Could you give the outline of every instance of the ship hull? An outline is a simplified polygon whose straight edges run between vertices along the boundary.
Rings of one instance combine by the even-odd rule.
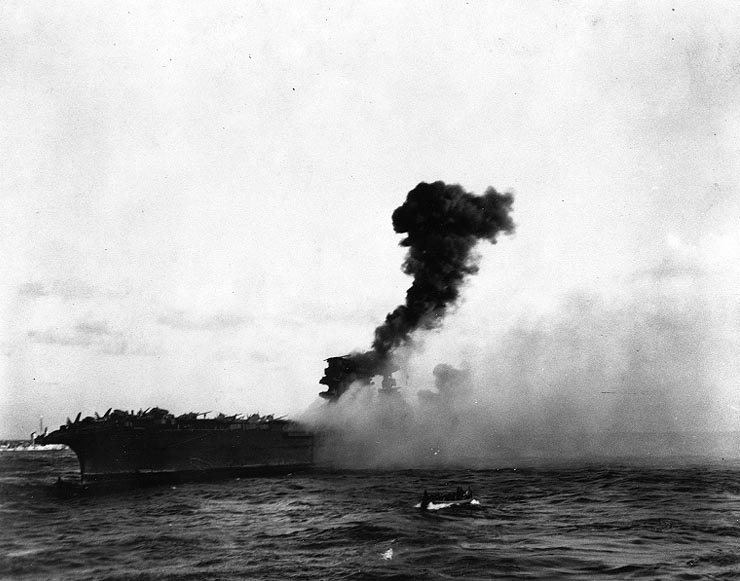
[[[77,455],[80,465],[81,481],[85,483],[128,481],[141,483],[178,481],[205,478],[216,478],[237,475],[252,475],[289,472],[310,467],[313,462],[313,436],[288,422],[262,423],[253,424],[239,422],[216,429],[173,426],[113,428],[108,429],[94,426],[58,430],[44,437],[44,443],[60,443],[69,446]]]

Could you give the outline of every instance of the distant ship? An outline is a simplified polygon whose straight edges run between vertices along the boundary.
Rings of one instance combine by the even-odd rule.
[[[39,442],[40,434],[45,437],[47,430],[43,423],[43,416],[39,420],[39,427],[38,431],[31,432],[29,440],[4,440],[0,441],[0,452],[44,452],[52,450],[57,450],[64,449],[65,446],[61,444],[53,444],[41,445]]]
[[[64,444],[74,451],[79,461],[82,484],[119,481],[132,481],[140,483],[184,480],[193,478],[293,471],[311,466],[313,462],[313,434],[294,421],[255,414],[248,417],[218,415],[212,418],[200,413],[189,413],[176,417],[165,409],[155,408],[137,413],[119,410],[109,410],[102,416],[80,418],[79,413],[74,421],[69,420],[57,430],[36,438],[36,443],[41,445]]]
[[[0,452],[45,452],[55,450],[60,450],[65,448],[65,446],[60,444],[41,445],[29,440],[4,440],[0,442]]]

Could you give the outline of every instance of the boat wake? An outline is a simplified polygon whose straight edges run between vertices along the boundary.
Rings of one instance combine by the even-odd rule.
[[[432,510],[434,511],[448,508],[466,506],[477,506],[481,504],[477,499],[473,498],[465,501],[452,501],[430,502],[423,510]],[[415,508],[422,508],[422,504],[423,503],[419,502],[413,506]]]

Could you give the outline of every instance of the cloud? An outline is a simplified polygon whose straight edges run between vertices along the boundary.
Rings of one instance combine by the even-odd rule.
[[[99,320],[84,321],[83,319],[67,329],[56,327],[39,330],[31,330],[26,334],[30,340],[37,343],[67,347],[79,347],[92,349],[102,354],[120,356],[126,355],[141,356],[155,355],[156,351],[149,346],[134,338],[124,331],[111,329],[107,322]]]
[[[42,331],[32,330],[26,334],[34,342],[53,345],[72,346],[90,346],[92,342],[91,338],[85,334],[78,334],[73,331],[69,333],[62,332],[57,329],[47,329]]]
[[[75,330],[82,335],[94,336],[111,335],[111,332],[106,322],[102,321],[84,321],[75,325]]]
[[[641,271],[638,276],[643,275],[657,281],[684,278],[694,279],[699,278],[705,274],[705,271],[697,264],[687,260],[683,260],[676,257],[666,257],[658,264],[653,267]]]
[[[348,303],[342,303],[334,305],[324,304],[317,301],[304,301],[295,304],[275,316],[273,320],[275,324],[289,328],[313,327],[329,322],[334,325],[361,325],[374,328],[386,312],[388,305],[381,302],[376,305],[363,305],[359,307]]]
[[[253,350],[248,353],[248,357],[250,361],[260,364],[273,362],[276,359],[274,355],[258,350]]]
[[[44,284],[39,282],[29,282],[23,284],[19,286],[18,291],[19,295],[23,296],[34,297],[40,297],[49,295]]]
[[[57,296],[67,299],[87,299],[93,297],[96,293],[95,288],[81,280],[77,279],[72,279],[62,280],[58,279],[49,282],[33,281],[21,284],[18,289],[19,295],[31,298],[37,298],[49,296]]]
[[[153,348],[138,341],[125,337],[122,333],[111,337],[100,345],[100,352],[107,355],[120,356],[154,356],[158,354]]]
[[[216,331],[237,328],[242,326],[248,321],[242,316],[234,313],[222,312],[208,315],[187,313],[183,310],[176,310],[165,313],[159,316],[157,320],[160,324],[176,329],[180,329],[202,331]]]
[[[647,268],[637,271],[635,280],[648,279],[657,282],[677,280],[682,279],[697,280],[708,275],[705,264],[707,260],[706,253],[700,248],[683,243],[680,239],[674,236],[669,236],[664,247],[662,256],[653,264]]]

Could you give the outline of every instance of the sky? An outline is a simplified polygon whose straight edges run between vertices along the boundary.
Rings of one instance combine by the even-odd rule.
[[[733,3],[463,2],[181,2],[92,3],[8,2],[0,5],[0,253],[0,438],[25,438],[42,417],[52,428],[79,413],[160,406],[175,412],[272,413],[294,417],[318,406],[325,358],[369,348],[376,326],[403,300],[411,279],[401,271],[404,254],[390,216],[419,182],[442,180],[480,194],[490,186],[514,194],[515,234],[479,246],[480,268],[441,327],[416,338],[398,378],[410,406],[420,390],[440,391],[433,371],[439,363],[468,371],[477,403],[500,431],[577,428],[586,432],[740,430],[740,38],[740,12]]]

